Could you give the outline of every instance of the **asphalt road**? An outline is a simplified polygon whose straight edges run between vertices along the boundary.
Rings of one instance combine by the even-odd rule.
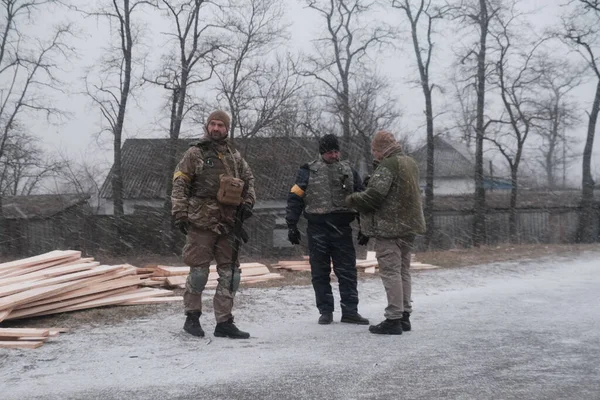
[[[414,296],[413,331],[395,337],[371,335],[366,327],[351,326],[337,322],[329,326],[317,326],[311,288],[247,289],[241,293],[236,315],[239,326],[250,331],[254,337],[241,341],[213,338],[194,340],[181,333],[182,315],[163,312],[151,318],[110,327],[90,328],[67,334],[35,351],[0,351],[0,398],[17,399],[339,399],[600,399],[600,253],[586,253],[577,258],[498,264],[457,269],[422,271],[414,274]],[[377,279],[360,283],[361,313],[377,323],[381,320],[385,301],[382,285]],[[212,315],[204,315],[202,324],[209,333],[214,327]]]

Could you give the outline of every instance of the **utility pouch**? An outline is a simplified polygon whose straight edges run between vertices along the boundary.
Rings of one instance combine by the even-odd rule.
[[[217,200],[220,204],[232,206],[238,206],[242,203],[243,199],[242,195],[245,184],[243,180],[232,176],[222,174],[220,177],[219,189],[217,195]]]

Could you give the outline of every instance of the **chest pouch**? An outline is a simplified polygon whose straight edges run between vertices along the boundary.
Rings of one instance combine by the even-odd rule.
[[[243,180],[237,177],[237,167],[234,155],[228,147],[228,150],[231,155],[234,165],[235,176],[232,176],[231,171],[227,163],[225,156],[219,153],[219,158],[223,164],[228,174],[221,174],[219,178],[219,189],[217,195],[217,200],[220,204],[232,206],[239,206],[243,201],[243,194],[245,183]]]
[[[217,195],[217,201],[223,205],[238,206],[242,203],[243,197],[242,197],[244,186],[244,181],[241,179],[223,174],[220,175],[219,188]]]

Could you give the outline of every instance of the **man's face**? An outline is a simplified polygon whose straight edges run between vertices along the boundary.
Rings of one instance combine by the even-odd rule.
[[[322,158],[326,163],[331,164],[339,161],[340,157],[340,152],[336,150],[332,150],[322,154]]]
[[[224,139],[227,135],[227,129],[225,125],[222,121],[213,119],[209,123],[207,127],[208,134],[211,139],[215,140],[219,140]]]
[[[382,161],[381,160],[383,156],[383,153],[376,150],[372,150],[372,152],[371,152],[374,159],[374,160],[378,161]]]

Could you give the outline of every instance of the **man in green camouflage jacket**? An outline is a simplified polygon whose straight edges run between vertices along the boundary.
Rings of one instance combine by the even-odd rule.
[[[375,160],[380,163],[368,183],[367,189],[363,192],[350,194],[346,199],[347,205],[359,211],[361,229],[365,236],[376,238],[375,249],[382,281],[387,294],[388,304],[384,314],[386,319],[379,324],[368,328],[374,334],[400,334],[411,329],[409,317],[412,310],[411,301],[411,283],[410,268],[411,250],[415,235],[424,233],[425,227],[419,183],[419,171],[415,161],[403,153],[401,146],[390,132],[381,131],[376,134],[372,142],[372,153]]]
[[[202,310],[202,293],[208,280],[210,262],[215,258],[218,275],[218,285],[213,299],[215,319],[217,323],[214,333],[217,337],[246,338],[250,336],[247,332],[240,331],[233,322],[232,312],[234,297],[240,281],[239,260],[232,260],[236,238],[233,232],[237,207],[222,204],[217,201],[221,175],[236,176],[244,181],[241,209],[242,220],[251,216],[255,200],[254,177],[250,168],[239,152],[228,143],[228,135],[230,118],[224,111],[216,111],[210,114],[205,127],[205,135],[200,141],[188,149],[177,166],[173,177],[172,208],[176,226],[186,235],[186,243],[183,249],[183,260],[190,268],[184,295],[184,306],[187,317],[184,326],[185,331],[195,336],[205,336],[199,321]]]

